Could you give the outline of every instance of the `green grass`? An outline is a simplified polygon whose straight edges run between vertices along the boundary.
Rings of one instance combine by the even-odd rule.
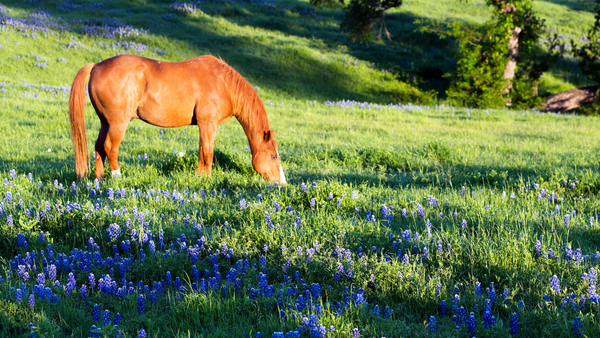
[[[304,316],[319,313],[318,322],[325,327],[336,326],[327,337],[348,337],[355,327],[363,337],[467,337],[466,324],[458,330],[449,316],[440,317],[440,300],[451,306],[455,286],[467,313],[474,312],[477,320],[476,337],[509,337],[510,315],[518,312],[521,337],[542,336],[571,337],[574,319],[580,317],[586,337],[598,336],[598,303],[573,310],[589,287],[581,275],[598,268],[600,191],[598,118],[500,110],[436,109],[415,104],[428,98],[424,77],[411,81],[420,69],[450,62],[451,43],[415,33],[414,19],[486,21],[486,7],[472,3],[406,1],[406,6],[390,15],[389,26],[396,39],[367,45],[348,44],[338,32],[339,19],[332,10],[317,11],[319,18],[299,15],[295,9],[268,15],[267,8],[251,4],[210,3],[201,6],[206,14],[179,18],[177,27],[162,19],[170,3],[138,1],[107,2],[106,9],[133,8],[135,13],[120,12],[113,14],[138,28],[152,29],[147,36],[124,38],[150,47],[141,55],[175,61],[209,53],[220,56],[237,69],[256,87],[266,107],[290,185],[279,188],[254,173],[245,137],[237,121],[222,124],[217,135],[213,177],[196,177],[198,133],[196,126],[165,130],[132,120],[120,149],[122,178],[101,181],[97,196],[89,198],[94,181],[79,182],[75,196],[70,188],[75,176],[67,109],[67,95],[40,90],[41,85],[69,85],[80,66],[115,55],[111,40],[80,35],[74,23],[71,31],[30,39],[5,27],[0,35],[0,77],[5,92],[0,92],[0,165],[2,214],[0,221],[0,336],[28,337],[32,322],[38,337],[89,336],[91,325],[103,326],[92,319],[93,305],[124,316],[119,327],[125,337],[135,337],[142,327],[150,337],[255,337],[257,330],[270,338],[273,332],[297,330]],[[132,258],[126,269],[126,280],[134,283],[135,293],[121,297],[103,294],[94,287],[83,300],[78,291],[66,296],[68,273],[73,269],[79,290],[91,271],[97,279],[109,273],[120,284],[119,267],[95,266],[83,271],[78,267],[59,269],[60,287],[52,286],[41,253],[51,242],[55,254],[78,255],[76,249],[89,251],[88,238],[94,238],[103,259],[113,258],[112,246],[131,239],[131,253],[119,251],[121,259]],[[586,3],[570,1],[539,2],[535,5],[546,9],[547,21],[558,25],[569,14],[578,20],[563,30],[571,35],[593,19]],[[229,259],[218,253],[218,270],[228,290],[191,291],[194,265],[206,281],[205,270],[215,269],[208,257],[224,244],[234,252]],[[167,271],[182,280],[183,293],[167,287],[154,305],[146,293],[146,312],[138,315],[138,281],[149,286],[165,278]],[[23,282],[30,292],[39,272],[46,271],[46,284],[58,298],[56,304],[36,298],[35,308],[15,301],[15,292]],[[79,9],[66,13],[56,10],[57,1],[31,3],[6,2],[16,18],[42,5],[67,21],[104,15]],[[493,281],[498,299],[491,310],[498,323],[486,331],[482,323],[486,289]],[[297,310],[298,294],[286,297],[286,288],[310,289],[315,282],[321,286],[321,297],[306,301],[309,307]],[[326,101],[349,99],[385,104],[399,99],[416,105],[399,109],[373,105],[363,108],[350,104],[329,107]],[[38,253],[25,282],[8,261],[34,251]],[[158,246],[160,229],[164,231],[165,248],[152,255],[149,243],[139,244],[131,236],[133,230],[151,231],[150,239]],[[249,264],[239,292],[225,281],[228,272],[246,259]],[[100,123],[88,103],[85,115],[90,146],[95,141]],[[275,296],[254,298],[252,288],[259,289],[259,273],[265,272]],[[566,261],[565,245],[582,251],[585,262]],[[197,262],[180,246],[182,233],[189,249],[203,243]],[[551,247],[560,259],[536,257],[534,245],[539,239],[545,255]],[[108,241],[106,230],[115,222],[124,231],[118,240]],[[389,70],[401,59],[417,64],[404,73]],[[553,274],[560,278],[561,291],[555,295],[549,285]],[[64,49],[72,37],[91,49]],[[107,199],[108,190],[126,189],[127,197]],[[340,263],[354,278],[334,279]],[[358,59],[358,67],[343,65],[342,54]],[[437,317],[438,332],[430,333],[427,327],[430,316]],[[374,306],[390,309],[390,319],[373,313]],[[393,207],[391,223],[382,216],[382,205]],[[557,196],[555,203],[539,197],[542,189]],[[17,246],[17,234],[24,234],[30,248]],[[502,304],[499,294],[508,288],[513,298]],[[362,287],[368,307],[353,298]],[[574,85],[549,73],[556,86]],[[477,280],[485,293],[481,300],[473,292]],[[52,219],[34,219],[49,206]],[[148,213],[141,225],[133,209]],[[277,9],[292,9],[297,3],[281,2]],[[175,189],[184,201],[169,199]],[[39,243],[38,232],[45,232],[46,244]],[[429,248],[428,262],[422,260],[423,248]],[[429,204],[430,195],[440,202],[436,207]],[[48,60],[47,69],[32,65]],[[172,154],[174,150],[186,153],[181,159]],[[243,211],[238,204],[242,199],[249,203]],[[424,207],[424,217],[418,216],[418,204]],[[264,213],[268,213],[273,225],[270,229]],[[413,239],[402,239],[408,229]],[[266,257],[266,268],[261,268],[261,257]],[[431,239],[425,221],[431,221]],[[22,176],[32,172],[32,182]],[[349,303],[337,312],[337,304]],[[542,301],[547,294],[553,304]]]

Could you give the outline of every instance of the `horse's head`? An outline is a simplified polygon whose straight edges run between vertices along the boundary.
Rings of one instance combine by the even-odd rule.
[[[263,139],[259,141],[252,151],[252,162],[254,169],[266,179],[266,180],[279,182],[280,184],[285,185],[286,183],[286,179],[281,164],[280,158],[277,149],[277,145],[274,138],[274,130],[264,131]]]

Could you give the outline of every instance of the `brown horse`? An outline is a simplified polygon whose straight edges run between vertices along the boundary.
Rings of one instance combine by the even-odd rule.
[[[200,131],[199,162],[197,174],[207,173],[211,177],[214,142],[218,125],[235,116],[242,126],[248,139],[252,154],[253,168],[266,179],[286,184],[273,132],[270,128],[266,112],[261,100],[249,83],[236,71],[224,62],[211,56],[203,56],[180,62],[163,62],[130,55],[120,55],[96,64],[90,63],[78,71],[73,83],[69,103],[70,122],[75,151],[77,177],[82,180],[90,171],[90,166],[84,117],[85,95],[85,86],[89,76],[89,98],[101,122],[101,128],[95,146],[96,178],[104,179],[104,162],[107,156],[113,178],[121,175],[117,160],[119,148],[129,122],[133,119],[138,118],[152,125],[169,128],[190,125],[198,125]]]

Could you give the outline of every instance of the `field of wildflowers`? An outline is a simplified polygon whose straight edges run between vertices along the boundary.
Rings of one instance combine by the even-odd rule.
[[[530,111],[475,110],[419,101],[425,94],[396,78],[389,63],[376,61],[378,51],[334,41],[336,11],[315,11],[302,2],[160,2],[27,1],[8,1],[0,7],[0,257],[0,337],[466,337],[599,336],[599,298],[596,288],[600,257],[600,147],[598,118]],[[216,144],[213,178],[195,177],[198,146],[198,128],[162,129],[133,120],[121,146],[122,179],[75,182],[67,109],[70,82],[81,65],[125,53],[176,61],[216,50],[254,84],[266,106],[289,184],[283,187],[263,181],[252,169],[246,138],[236,121],[221,125]],[[412,103],[387,104],[399,87],[412,91]],[[100,124],[89,105],[86,116],[91,145]],[[303,29],[334,28],[321,39],[307,37]],[[290,66],[298,72],[287,79],[281,68]],[[280,22],[296,27],[276,32]],[[471,13],[479,13],[482,7],[472,4]]]

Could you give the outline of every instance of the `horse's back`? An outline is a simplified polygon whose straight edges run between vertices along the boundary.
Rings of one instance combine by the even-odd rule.
[[[135,118],[139,118],[155,125],[166,127],[173,127],[193,124],[194,109],[199,98],[211,96],[212,93],[222,90],[219,84],[219,74],[224,66],[229,68],[225,63],[211,56],[204,56],[178,62],[164,62],[131,55],[121,55],[103,61],[95,65],[90,77],[90,96],[98,114],[104,116],[110,124],[111,119],[119,123]]]

